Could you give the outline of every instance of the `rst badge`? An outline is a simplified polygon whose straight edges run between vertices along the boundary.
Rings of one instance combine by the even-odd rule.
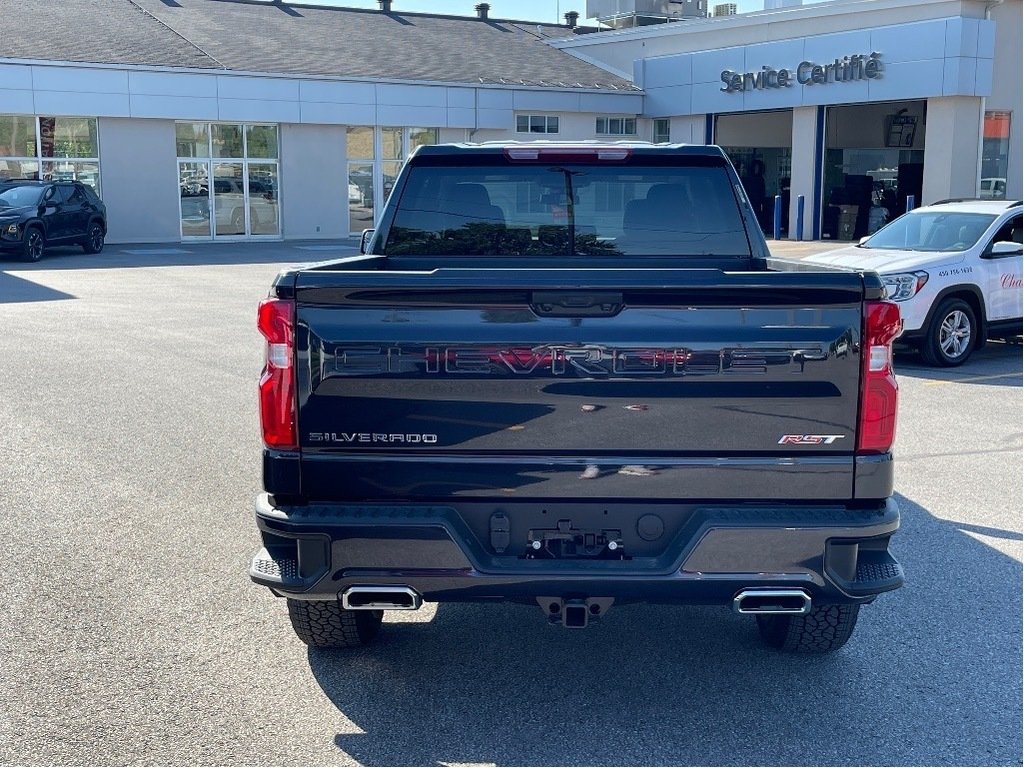
[[[783,435],[778,442],[779,445],[830,445],[841,439],[845,438],[845,435],[797,435]]]

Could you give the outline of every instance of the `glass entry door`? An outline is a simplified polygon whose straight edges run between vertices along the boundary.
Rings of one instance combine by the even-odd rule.
[[[209,162],[179,162],[180,214],[181,234],[183,238],[196,237],[207,238],[211,237],[211,209],[209,183]]]
[[[182,238],[234,238],[250,236],[279,236],[280,232],[278,164],[272,163],[181,161],[179,167],[180,217]]]
[[[180,196],[180,221],[182,237],[207,239],[276,238],[281,235],[280,196],[277,126],[209,123],[177,123],[176,127]]]
[[[244,165],[240,162],[235,163],[218,163],[213,166],[213,185],[215,232],[215,237],[232,237],[245,236],[247,232],[246,220],[247,214],[247,203],[244,179]]]

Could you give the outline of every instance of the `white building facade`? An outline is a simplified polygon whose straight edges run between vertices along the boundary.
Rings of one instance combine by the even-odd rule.
[[[995,197],[1021,199],[1021,2],[1017,0],[848,0],[594,34],[551,43],[631,78],[645,92],[643,118],[669,121],[671,140],[721,144],[733,159],[766,232],[772,230],[776,195],[781,199],[783,233],[804,238],[856,239],[873,231],[908,207],[954,197]]]
[[[547,46],[546,39],[573,34],[570,27],[493,20],[484,9],[469,18],[401,12],[383,3],[381,11],[237,0],[77,0],[72,7],[46,0],[23,0],[17,7],[0,5],[0,25],[18,32],[0,39],[0,178],[79,179],[96,187],[108,208],[109,243],[210,240],[340,238],[372,226],[403,161],[418,144],[515,136],[523,138],[593,138],[597,118],[635,121],[643,106],[643,95],[629,81]],[[78,26],[105,30],[96,45],[75,32]],[[67,52],[67,61],[31,58],[39,50]]]
[[[33,59],[0,43],[0,177],[78,178],[97,187],[108,208],[110,243],[206,240],[340,238],[372,226],[403,160],[420,143],[506,139],[630,139],[721,144],[732,157],[766,231],[771,231],[776,194],[783,201],[783,233],[791,237],[854,240],[905,209],[909,195],[919,204],[951,197],[1021,197],[1021,0],[836,0],[818,5],[578,35],[569,28],[514,26],[530,77],[495,77],[500,62],[484,62],[474,83],[475,60],[452,59],[461,74],[430,80],[410,64],[414,77],[322,74],[315,64],[289,61],[285,44],[270,72],[243,68],[240,49],[217,50],[206,37],[193,50],[149,56],[130,51],[111,61]],[[439,56],[446,28],[481,46],[475,57],[485,59],[488,42],[474,33],[514,32],[509,22],[294,6],[338,26],[394,21],[395,36],[411,25],[436,31],[415,43],[423,56]],[[153,35],[182,19],[178,37],[198,36],[206,10],[268,14],[265,5],[239,0],[178,0],[154,28]],[[295,23],[290,14],[264,33],[272,43]]]
[[[193,239],[290,238],[338,238],[371,226],[403,159],[418,143],[499,138],[596,138],[585,130],[599,115],[634,118],[642,110],[642,95],[633,93],[415,83],[347,82],[338,80],[283,78],[258,74],[188,72],[51,62],[15,63],[0,63],[0,177],[20,177],[79,178],[96,184],[109,210],[109,242],[168,242]],[[516,133],[517,115],[554,117],[553,133]]]

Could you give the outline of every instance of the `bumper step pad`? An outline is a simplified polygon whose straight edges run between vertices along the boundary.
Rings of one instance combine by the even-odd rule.
[[[283,586],[296,586],[302,583],[298,575],[298,568],[297,561],[293,559],[274,559],[264,547],[253,557],[250,567],[250,576],[259,577],[260,583],[275,582]]]
[[[846,586],[847,590],[853,594],[876,593],[896,589],[904,583],[904,572],[902,566],[886,551],[862,551],[858,557],[855,581]]]

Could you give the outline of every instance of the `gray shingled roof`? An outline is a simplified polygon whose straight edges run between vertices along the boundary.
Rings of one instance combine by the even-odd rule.
[[[185,67],[206,67],[217,66],[213,60],[138,6],[126,0],[0,0],[0,57],[44,60],[49,59],[104,63],[123,63]]]
[[[256,2],[249,0],[0,0],[0,57],[235,70],[294,75],[318,75],[358,78],[636,90],[630,82],[545,44],[545,38],[572,34],[563,26],[417,13],[383,13],[373,10]]]

